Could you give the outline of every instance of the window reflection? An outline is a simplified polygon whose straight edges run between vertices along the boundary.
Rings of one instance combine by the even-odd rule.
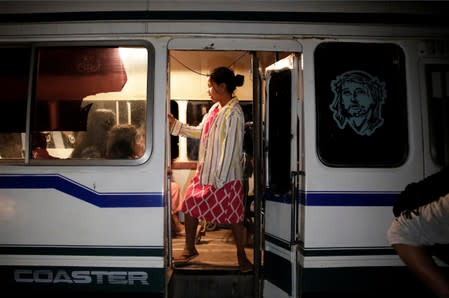
[[[148,54],[147,48],[92,47],[80,46],[78,47],[51,47],[38,49],[36,56],[38,63],[36,86],[36,94],[34,99],[31,130],[35,132],[48,133],[47,146],[50,156],[61,158],[92,159],[106,159],[106,144],[110,130],[117,125],[131,125],[140,131],[141,138],[145,140]],[[144,142],[139,150],[145,150]]]

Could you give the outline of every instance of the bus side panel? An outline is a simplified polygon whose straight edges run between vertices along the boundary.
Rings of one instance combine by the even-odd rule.
[[[304,295],[316,292],[338,292],[383,291],[394,286],[394,273],[403,272],[405,268],[387,241],[386,232],[393,218],[392,205],[406,184],[423,178],[422,136],[419,93],[417,79],[417,58],[416,43],[410,42],[393,44],[363,40],[357,43],[333,42],[310,41],[304,41],[305,143],[305,194],[301,207],[305,211],[301,226],[303,246],[299,253],[303,259],[301,277],[301,291]],[[336,113],[337,81],[351,75],[354,69],[373,79],[380,87],[385,86],[387,92],[381,112],[385,124],[394,121],[405,121],[406,129],[399,130],[402,124],[395,122],[393,128],[383,131],[381,126],[369,133],[363,132],[345,122],[338,126]],[[399,152],[395,158],[399,163],[388,161],[395,151],[383,150],[369,152],[375,148],[391,149],[397,140],[404,140],[405,135],[405,160]],[[379,54],[375,60],[366,55],[374,48]],[[382,136],[395,142],[381,142]],[[390,109],[396,104],[399,114]],[[335,63],[329,63],[327,59],[336,58]],[[397,72],[395,79],[388,76]],[[354,160],[364,161],[351,165]],[[396,78],[402,78],[405,82],[398,82]],[[370,140],[379,140],[379,145]],[[398,134],[388,135],[396,130]],[[399,113],[406,113],[405,118]]]
[[[148,182],[150,166],[147,171],[137,171],[132,168],[108,168],[107,173],[93,167],[85,168],[86,175],[60,174],[22,174],[1,174],[0,179],[0,192],[2,224],[0,228],[2,254],[0,258],[3,280],[10,282],[12,287],[35,287],[66,288],[91,290],[100,287],[109,291],[120,287],[122,291],[139,291],[162,292],[164,288],[165,273],[164,262],[164,203],[163,188]],[[128,183],[130,187],[126,187],[127,177],[135,177],[133,182]],[[85,185],[76,180],[92,180]],[[88,187],[95,184],[96,189]]]

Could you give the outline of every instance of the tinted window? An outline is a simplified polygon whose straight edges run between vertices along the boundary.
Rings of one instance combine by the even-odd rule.
[[[344,167],[382,167],[397,166],[404,162],[408,154],[406,90],[404,53],[399,46],[389,44],[346,43],[330,42],[319,45],[315,52],[315,79],[316,101],[317,135],[317,146],[320,159],[329,166]]]
[[[211,101],[207,101],[201,100],[203,101],[189,101],[187,105],[187,124],[194,126],[198,125],[202,120],[204,116],[213,104]],[[189,160],[198,160],[199,139],[187,138],[187,155]]]
[[[429,113],[428,117],[429,121],[430,145],[432,159],[438,164],[442,166],[449,164],[449,81],[449,65],[435,64],[426,66],[426,79],[428,98],[428,109]]]
[[[1,106],[0,111],[0,159],[22,159],[24,156],[24,151],[23,136],[26,130],[26,113],[30,65],[30,58],[31,52],[30,48],[0,48],[0,102]]]

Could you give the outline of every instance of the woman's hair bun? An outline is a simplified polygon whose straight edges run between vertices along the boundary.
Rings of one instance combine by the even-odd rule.
[[[238,85],[238,87],[243,85],[244,81],[244,76],[239,74],[235,75],[235,83],[237,87]]]

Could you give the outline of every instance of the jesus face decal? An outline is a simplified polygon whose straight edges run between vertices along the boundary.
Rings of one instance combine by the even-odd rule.
[[[369,136],[379,127],[383,125],[384,120],[381,114],[382,110],[382,106],[385,101],[386,96],[385,83],[365,72],[361,71],[348,71],[339,76],[331,82],[331,88],[334,94],[334,99],[330,107],[333,112],[333,117],[340,129],[344,129],[348,124],[357,134]]]

